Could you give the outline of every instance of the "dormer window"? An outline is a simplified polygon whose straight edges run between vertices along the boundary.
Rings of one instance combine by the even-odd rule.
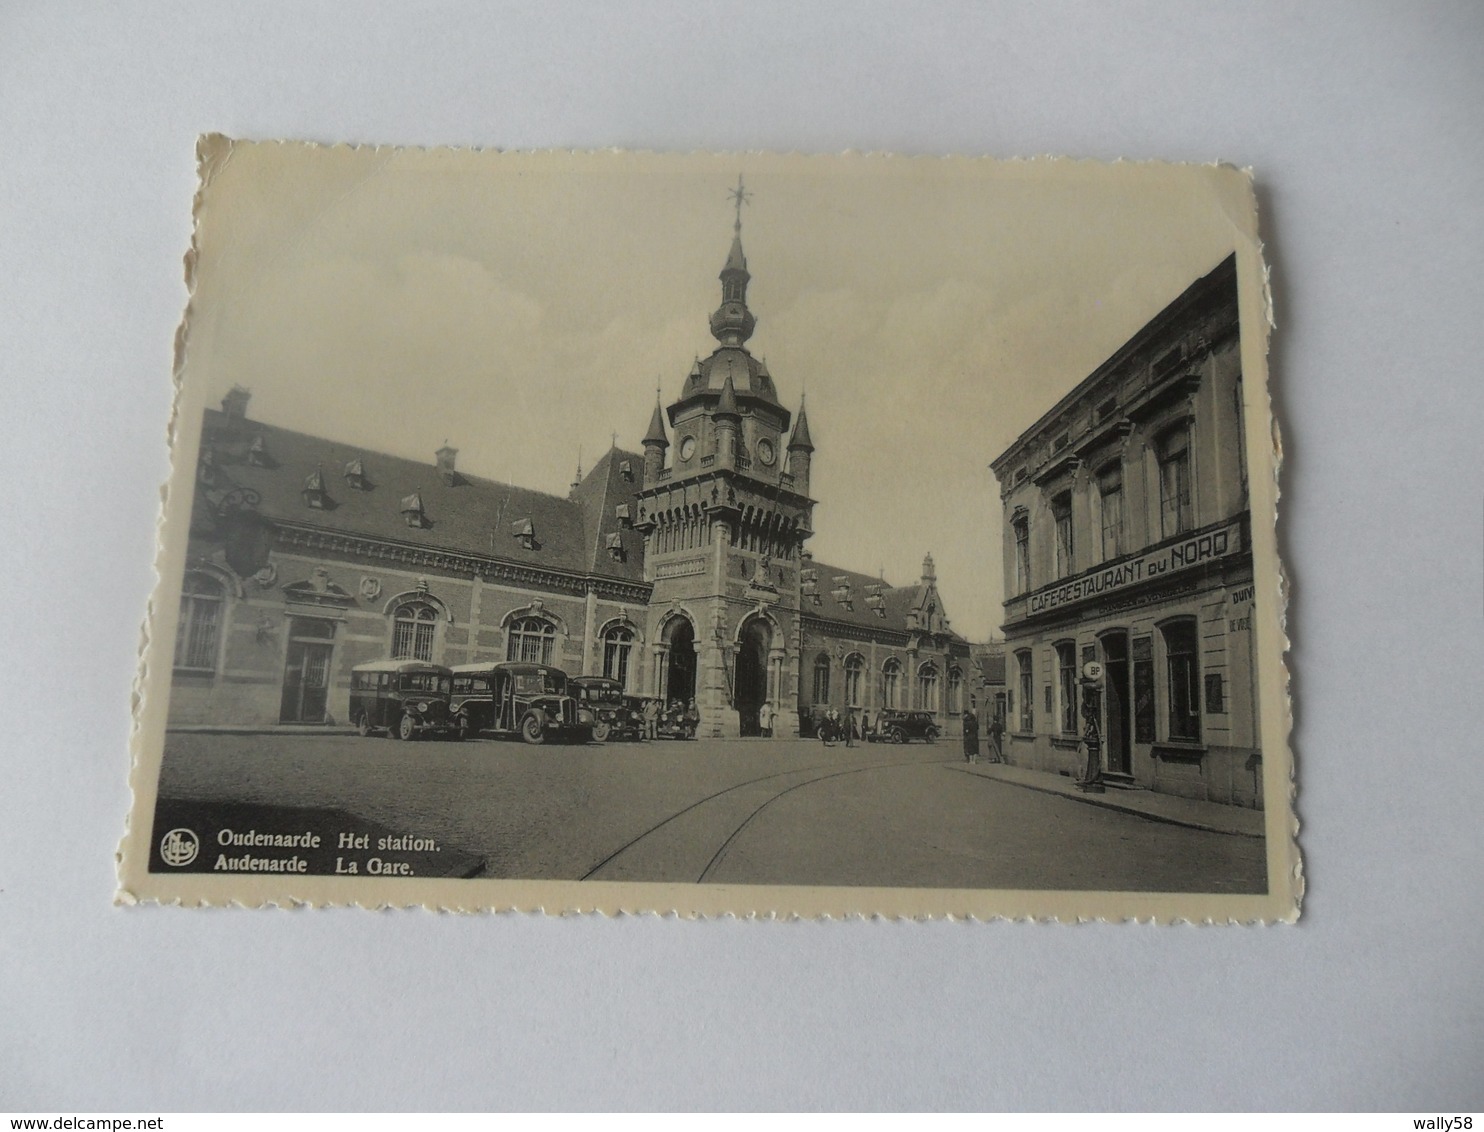
[[[416,491],[403,499],[399,511],[408,526],[419,530],[427,526],[427,518],[423,502],[420,495],[420,491]]]
[[[879,617],[885,618],[883,584],[873,584],[866,587],[866,605]]]
[[[247,461],[250,465],[260,467],[268,466],[268,459],[265,441],[263,435],[257,435],[247,450]]]
[[[315,470],[305,479],[301,493],[306,505],[315,509],[324,509],[328,501],[328,497],[321,468],[317,466]]]
[[[622,541],[621,535],[616,532],[607,536],[606,545],[610,558],[616,561],[624,561],[626,556]]]
[[[362,491],[367,490],[369,486],[362,459],[357,458],[351,460],[345,465],[344,474],[345,481],[352,489]]]
[[[622,525],[627,528],[633,526],[630,505],[625,503],[616,505],[615,510],[615,515]]]
[[[436,466],[440,476],[447,486],[453,486],[460,481],[456,471],[456,458],[458,450],[446,444],[435,452]]]
[[[806,597],[815,605],[821,604],[817,570],[811,568],[800,571],[801,587],[801,595]]]
[[[836,584],[831,593],[837,603],[847,609],[853,610],[853,593],[848,576],[837,576],[833,579]]]
[[[531,518],[525,518],[520,520],[512,525],[512,534],[525,550],[536,550],[536,536]]]
[[[630,460],[624,460],[620,462],[619,469],[620,477],[627,482],[634,482],[634,472]]]

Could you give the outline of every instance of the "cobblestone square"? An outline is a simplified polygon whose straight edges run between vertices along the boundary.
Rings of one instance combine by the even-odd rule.
[[[496,878],[905,887],[1255,893],[1266,891],[1263,839],[1188,828],[1138,817],[970,773],[949,743],[843,747],[798,740],[732,740],[532,746],[496,740],[402,742],[349,736],[173,734],[168,738],[160,785],[161,798],[339,809],[410,835],[429,837],[484,859],[484,876]]]

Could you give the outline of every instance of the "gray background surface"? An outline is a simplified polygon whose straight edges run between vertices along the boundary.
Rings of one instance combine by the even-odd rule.
[[[0,1106],[51,1111],[317,1107],[1318,1107],[1453,1110],[1484,1107],[1484,931],[1481,927],[1481,471],[1476,440],[1481,423],[1484,11],[1479,5],[857,4],[282,5],[6,5],[0,9],[0,360],[7,693],[0,854]],[[184,300],[179,261],[189,241],[194,135],[211,129],[248,137],[516,147],[762,148],[1225,159],[1257,169],[1280,325],[1270,368],[1287,451],[1280,535],[1290,572],[1299,800],[1310,892],[1299,927],[1260,929],[933,923],[773,923],[287,911],[115,909],[110,858],[123,828],[128,708],[165,458],[171,343]]]

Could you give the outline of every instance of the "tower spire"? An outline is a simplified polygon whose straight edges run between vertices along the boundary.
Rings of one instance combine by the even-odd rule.
[[[739,172],[738,184],[735,190],[729,190],[728,197],[735,203],[736,213],[734,224],[734,234],[740,237],[741,225],[741,211],[744,204],[748,203],[752,195],[744,189],[743,175]]]
[[[719,276],[722,283],[722,302],[710,319],[712,333],[723,346],[741,347],[752,334],[757,321],[747,307],[746,290],[750,278],[741,241],[741,210],[752,194],[746,191],[739,173],[738,186],[728,194],[735,206],[734,234],[727,260]]]

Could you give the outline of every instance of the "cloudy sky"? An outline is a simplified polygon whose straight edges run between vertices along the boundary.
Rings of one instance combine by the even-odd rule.
[[[235,383],[251,388],[253,418],[429,462],[445,439],[458,449],[461,470],[564,495],[581,451],[587,466],[613,442],[637,449],[659,384],[668,404],[696,357],[716,347],[708,329],[734,220],[727,193],[741,172],[753,197],[743,213],[750,305],[759,322],[749,348],[766,359],[785,404],[794,410],[806,388],[814,443],[815,557],[908,584],[930,549],[953,626],[974,640],[998,631],[1002,595],[999,494],[987,463],[1178,293],[1243,242],[1247,183],[1233,170],[1151,165],[852,156],[541,154],[237,144],[211,160],[198,223],[199,258],[180,411],[215,403]]]

